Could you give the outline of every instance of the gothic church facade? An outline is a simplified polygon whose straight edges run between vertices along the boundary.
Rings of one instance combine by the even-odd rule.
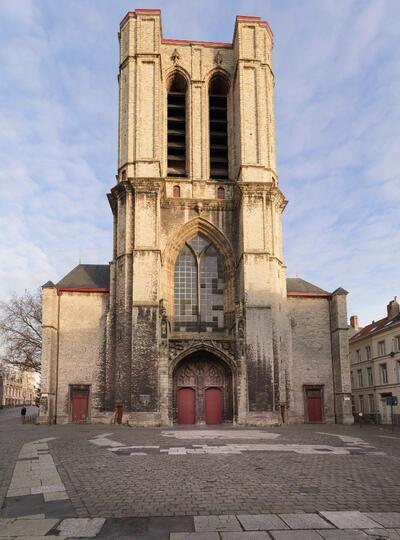
[[[162,38],[160,11],[138,10],[127,14],[120,26],[119,115],[119,150],[116,183],[108,195],[113,218],[113,253],[110,265],[79,265],[56,284],[49,282],[43,286],[43,334],[41,422],[127,422],[131,425],[216,424],[266,425],[301,422],[352,422],[345,290],[327,292],[299,278],[287,279],[282,252],[282,214],[287,203],[277,181],[272,58],[273,37],[269,25],[256,17],[237,17],[232,44],[171,40]]]

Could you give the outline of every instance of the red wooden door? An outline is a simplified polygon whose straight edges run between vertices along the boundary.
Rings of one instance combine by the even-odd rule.
[[[195,424],[195,393],[194,389],[190,388],[180,388],[178,391],[177,401],[178,407],[178,424]]]
[[[318,390],[308,390],[307,393],[308,418],[308,422],[322,422],[322,402],[321,391],[317,389]]]
[[[218,388],[207,388],[205,395],[205,416],[206,424],[211,425],[218,424],[222,424],[222,390]]]
[[[72,422],[86,422],[88,414],[88,397],[87,393],[82,393],[74,392],[72,396]]]

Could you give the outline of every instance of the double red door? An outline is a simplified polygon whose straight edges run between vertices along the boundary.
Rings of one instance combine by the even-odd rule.
[[[196,424],[196,393],[193,388],[185,387],[178,390],[177,400],[178,410],[178,424]],[[221,388],[207,388],[205,391],[204,401],[205,413],[205,422],[209,425],[214,425],[222,423],[223,419],[223,396]]]
[[[178,409],[178,424],[194,424],[196,419],[195,410],[195,390],[192,388],[180,388],[178,391],[178,397],[177,401]]]
[[[206,424],[210,425],[221,424],[222,422],[222,390],[219,388],[207,388],[205,394],[205,418]]]

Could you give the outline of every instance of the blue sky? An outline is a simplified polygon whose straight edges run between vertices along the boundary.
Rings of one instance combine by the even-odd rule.
[[[330,291],[341,286],[349,291],[348,314],[359,313],[362,325],[385,315],[386,302],[399,293],[400,239],[400,0],[254,0],[240,1],[218,0],[142,0],[138,5],[124,0],[0,0],[0,298],[41,285],[49,279],[57,281],[81,260],[88,263],[107,263],[111,255],[111,214],[105,194],[115,183],[117,148],[117,86],[119,22],[127,12],[136,8],[161,8],[164,38],[231,41],[235,15],[257,15],[269,21],[275,36],[274,67],[275,75],[278,164],[281,188],[290,202],[284,214],[284,250],[289,276],[297,275]]]

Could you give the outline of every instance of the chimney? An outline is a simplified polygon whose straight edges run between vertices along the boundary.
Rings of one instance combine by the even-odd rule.
[[[354,315],[350,317],[350,324],[352,328],[356,331],[360,330],[359,329],[358,315]]]
[[[387,306],[387,311],[388,319],[390,320],[399,315],[400,311],[400,306],[397,300],[397,296],[394,296],[394,299],[390,301],[388,305]]]

